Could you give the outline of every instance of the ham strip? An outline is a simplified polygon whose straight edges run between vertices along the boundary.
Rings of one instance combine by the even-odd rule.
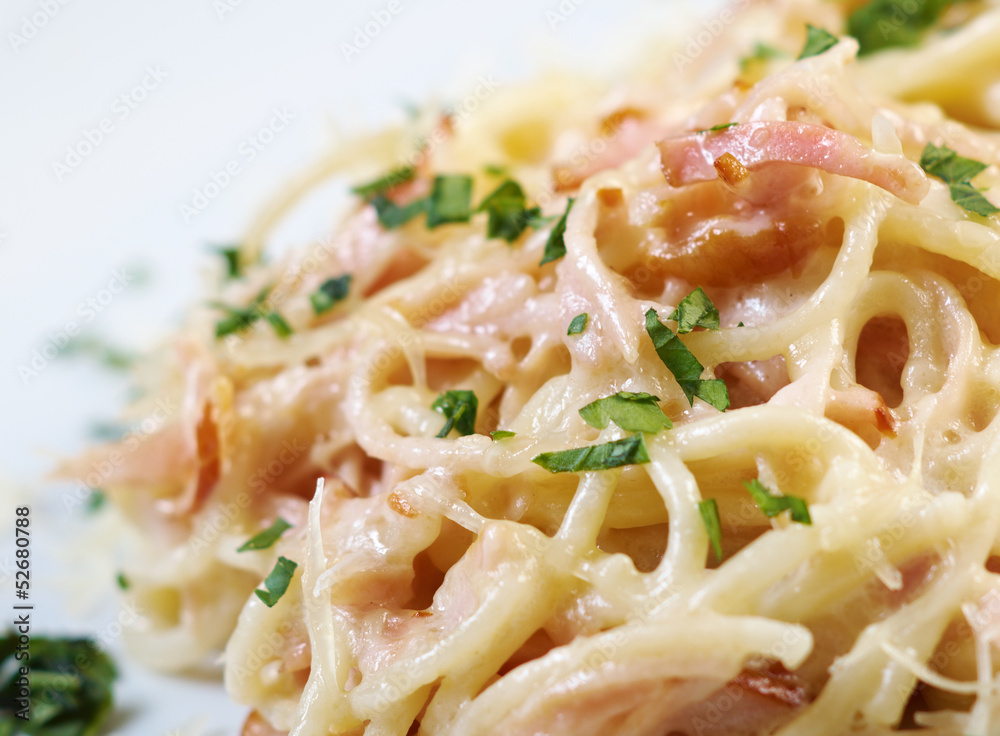
[[[821,125],[784,121],[770,121],[740,124],[726,129],[669,138],[658,143],[663,171],[669,184],[675,187],[718,179],[720,174],[715,162],[727,154],[752,173],[769,165],[781,163],[816,168],[829,173],[863,180],[880,187],[911,204],[918,204],[930,188],[926,176],[918,166],[901,155],[880,153],[863,145],[857,137]]]

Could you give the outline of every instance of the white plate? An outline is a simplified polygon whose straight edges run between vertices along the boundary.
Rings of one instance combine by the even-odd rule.
[[[12,528],[13,506],[21,498],[33,503],[33,573],[34,631],[89,633],[104,638],[119,661],[118,708],[109,731],[124,736],[176,733],[179,727],[200,723],[208,734],[236,734],[245,710],[230,704],[217,682],[167,677],[146,671],[123,655],[115,621],[124,613],[114,597],[113,565],[97,521],[64,504],[69,487],[43,482],[57,454],[80,450],[91,422],[112,419],[127,396],[123,378],[62,354],[62,345],[75,330],[84,330],[127,346],[147,348],[165,333],[202,289],[199,274],[209,260],[204,244],[238,238],[254,213],[283,182],[329,146],[337,131],[361,131],[401,115],[406,102],[458,99],[485,77],[501,85],[553,66],[603,71],[659,29],[676,29],[683,10],[708,15],[721,1],[522,0],[485,4],[454,0],[266,3],[261,0],[180,0],[172,3],[50,0],[7,0],[0,18],[2,152],[0,186],[0,281],[2,356],[0,458],[4,526]],[[281,236],[299,243],[326,232],[331,213],[317,205]],[[1,531],[0,607],[13,597],[12,582],[5,572],[13,552],[12,534]],[[209,200],[203,210],[197,211],[196,190]]]

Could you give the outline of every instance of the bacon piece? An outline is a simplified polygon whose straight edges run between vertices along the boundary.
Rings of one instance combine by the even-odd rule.
[[[878,446],[883,436],[895,437],[897,422],[894,414],[880,394],[862,386],[856,386],[846,390],[832,390],[825,409],[825,416],[850,429],[873,448]]]
[[[554,191],[562,193],[575,190],[589,177],[601,171],[619,166],[636,155],[647,145],[663,134],[664,130],[661,124],[630,115],[624,115],[619,117],[609,116],[602,124],[602,135],[575,152],[567,163],[556,165],[553,170]]]
[[[888,191],[911,204],[918,204],[930,187],[926,177],[918,166],[901,155],[880,153],[866,147],[855,136],[820,125],[785,121],[771,121],[740,124],[727,129],[664,139],[658,144],[664,173],[669,184],[675,187],[718,179],[716,161],[728,153],[751,172],[780,163],[816,168],[830,173],[867,181]]]

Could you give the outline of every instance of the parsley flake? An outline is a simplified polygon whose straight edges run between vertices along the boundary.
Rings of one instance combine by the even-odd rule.
[[[678,323],[678,334],[690,333],[695,327],[703,327],[710,330],[718,330],[720,325],[720,317],[719,312],[702,288],[698,287],[682,299],[678,305],[668,318]]]
[[[646,330],[660,359],[674,376],[691,406],[696,396],[723,412],[730,405],[726,384],[720,379],[701,380],[704,367],[674,332],[660,322],[655,309],[650,308],[646,313]]]
[[[767,61],[785,56],[784,52],[770,45],[759,42],[757,42],[754,47],[753,51],[747,56],[740,59],[740,70],[746,72],[752,64]]]
[[[502,440],[516,435],[516,433],[512,431],[504,430],[495,430],[490,433],[493,440],[496,441]]]
[[[267,286],[258,294],[246,308],[236,308],[220,302],[209,302],[210,306],[225,312],[229,315],[216,323],[215,336],[221,338],[248,329],[252,324],[262,318],[266,319],[278,335],[283,338],[292,334],[292,329],[278,312],[273,310],[265,310],[264,305],[272,286]]]
[[[255,593],[266,606],[270,608],[274,606],[286,592],[297,568],[297,563],[281,556],[263,583],[265,590],[255,589]]]
[[[698,507],[700,515],[708,533],[711,546],[717,560],[721,561],[723,556],[721,544],[721,524],[716,499],[708,499],[699,502]]]
[[[344,274],[338,277],[329,278],[320,285],[314,293],[310,294],[310,301],[315,314],[319,315],[331,310],[338,303],[347,297],[352,279],[351,274]]]
[[[797,58],[799,60],[821,54],[834,46],[838,43],[838,38],[824,29],[807,24],[807,36],[805,44],[801,52]]]
[[[758,507],[769,518],[776,516],[786,510],[790,510],[792,520],[808,526],[812,523],[806,502],[801,498],[793,496],[774,496],[757,478],[749,481],[744,481],[744,485]]]
[[[567,218],[573,205],[574,199],[570,197],[565,210],[550,233],[545,246],[540,266],[561,258],[566,255],[566,250],[564,237],[566,228]]]
[[[672,428],[672,423],[659,406],[657,397],[647,393],[619,392],[590,403],[579,410],[581,417],[589,424],[600,429],[607,427],[610,420],[625,431],[641,432],[654,434],[665,428]]]
[[[852,12],[847,21],[847,32],[859,41],[859,55],[864,55],[887,48],[917,45],[925,30],[933,26],[947,7],[959,0],[872,0]]]
[[[440,395],[432,404],[431,408],[446,416],[446,423],[435,437],[444,439],[454,428],[460,436],[475,434],[474,428],[478,407],[478,399],[473,391],[465,390],[448,390]]]
[[[21,667],[25,667],[25,660],[18,656],[26,651],[20,643],[18,633],[11,632],[0,638],[0,734],[26,733],[35,736],[93,736],[99,732],[111,711],[113,703],[112,685],[118,674],[114,662],[93,640],[82,638],[51,638],[32,635],[30,649],[30,692],[28,705],[23,711],[17,701],[22,699],[20,693],[23,687]]]
[[[127,577],[122,573],[118,573],[116,577],[116,581],[120,589],[124,591],[129,589],[131,586],[131,584]]]
[[[720,131],[733,127],[740,123],[734,122],[729,122],[715,125],[709,128],[696,130],[696,134],[703,134]]]
[[[233,245],[231,246],[219,246],[214,249],[224,260],[226,267],[225,278],[230,280],[240,278],[243,274],[243,264],[241,256],[241,249],[239,245]]]
[[[551,473],[566,472],[579,472],[609,469],[631,464],[646,463],[650,461],[643,434],[640,433],[631,437],[602,444],[560,451],[541,453],[531,460]]]
[[[398,185],[411,180],[415,174],[415,167],[401,167],[391,171],[384,175],[364,184],[358,185],[352,188],[352,192],[366,199],[383,194]]]
[[[437,175],[434,180],[431,193],[428,198],[427,211],[427,228],[434,228],[444,224],[466,222],[470,219],[472,213],[471,206],[472,178],[464,175]]]
[[[293,527],[281,517],[277,517],[273,523],[266,529],[259,532],[239,547],[236,552],[260,550],[269,548],[275,544],[285,531]]]
[[[501,238],[510,243],[517,239],[532,222],[536,218],[540,217],[540,207],[527,208],[525,195],[520,185],[512,179],[506,179],[478,205],[477,211],[488,213],[487,238]]]
[[[589,319],[589,315],[586,313],[582,313],[575,316],[571,321],[567,329],[567,335],[574,335],[582,333],[587,327]]]
[[[920,165],[925,171],[949,184],[950,195],[953,201],[964,209],[982,216],[989,216],[1000,212],[981,192],[972,185],[970,180],[987,168],[987,164],[963,156],[946,146],[937,146],[929,142],[921,155]]]

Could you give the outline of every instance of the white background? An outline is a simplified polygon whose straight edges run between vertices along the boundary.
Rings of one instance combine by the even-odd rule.
[[[0,523],[11,528],[14,504],[30,497],[34,510],[33,593],[35,631],[102,634],[116,653],[121,645],[109,623],[119,612],[111,583],[114,567],[97,541],[103,523],[62,507],[62,487],[42,480],[57,457],[83,448],[90,423],[114,419],[128,392],[124,379],[90,362],[60,354],[59,345],[73,326],[131,349],[150,349],[177,323],[184,306],[203,294],[201,276],[211,259],[205,245],[237,240],[254,213],[285,181],[343,136],[400,118],[407,102],[460,100],[484,73],[504,84],[552,67],[583,68],[607,76],[642,40],[678,29],[682,10],[705,15],[722,0],[697,3],[677,0],[511,0],[489,3],[454,0],[401,0],[373,2],[229,0],[174,0],[170,2],[93,0],[5,0],[0,19],[0,352]],[[229,704],[212,681],[164,677],[147,671],[118,655],[124,674],[117,688],[119,708],[108,731],[125,736],[165,734],[200,721],[208,734],[236,734],[245,710]],[[234,158],[241,170],[202,213],[185,220],[180,208]],[[324,234],[332,223],[333,207],[322,200],[306,210],[283,238],[300,243]],[[277,109],[293,118],[251,162],[239,147],[269,122]],[[356,54],[344,54],[373,12],[392,19]],[[0,612],[13,600],[12,581],[0,568]],[[12,536],[0,527],[0,563],[10,562]],[[114,298],[106,289],[117,272],[130,281]]]

